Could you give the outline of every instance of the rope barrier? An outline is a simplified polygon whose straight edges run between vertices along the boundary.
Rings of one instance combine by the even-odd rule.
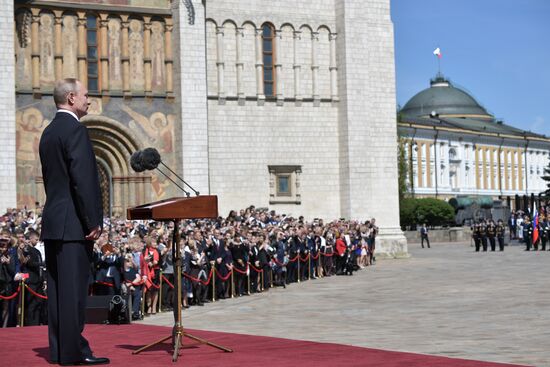
[[[228,280],[231,276],[233,274],[233,270],[232,270],[224,277],[219,274],[219,272],[216,272],[217,277],[221,280],[224,281]]]
[[[318,253],[317,256],[311,255],[311,257],[314,261],[315,260],[319,259],[321,253]]]
[[[97,284],[105,285],[104,286],[114,287],[114,284],[112,283],[105,282],[99,281],[94,282]]]
[[[331,257],[335,254],[333,253],[329,254],[321,253],[319,253],[323,256],[327,257]]]
[[[297,260],[299,256],[300,255],[296,255],[293,259],[289,259],[288,261],[289,263],[297,261]]]
[[[174,289],[174,285],[170,283],[168,279],[163,275],[162,276],[163,280],[167,283],[170,288]]]
[[[250,267],[257,273],[263,273],[264,270],[263,269],[259,269],[255,267],[251,264],[250,263]]]
[[[183,276],[193,281],[202,283],[204,285],[208,285],[210,282],[212,278],[213,271],[211,270],[208,277],[206,281],[196,278],[186,273],[183,273]],[[224,279],[225,280],[228,278]]]
[[[248,271],[248,265],[243,272],[242,270],[241,270],[234,266],[233,269],[235,271],[241,274],[246,275]],[[250,266],[252,266],[251,264]]]
[[[36,292],[32,289],[25,283],[24,284],[25,288],[32,294],[37,297],[41,298],[42,299],[46,299],[47,301],[48,297],[47,296],[40,294]]]
[[[1,296],[0,294],[0,299],[5,300],[9,300],[13,299],[19,294],[20,290],[20,285],[17,289],[12,295],[8,296]]]
[[[273,260],[275,264],[278,264],[276,265],[283,267],[281,266],[285,266],[285,264],[280,262],[279,262],[275,257],[271,259]]]
[[[310,256],[309,252],[303,259],[300,257],[300,261],[304,263],[308,261]]]

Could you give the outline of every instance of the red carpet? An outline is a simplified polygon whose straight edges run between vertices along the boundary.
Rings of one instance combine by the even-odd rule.
[[[222,366],[226,367],[271,366],[296,366],[305,367],[344,366],[423,367],[501,367],[518,365],[493,363],[364,348],[336,344],[309,342],[258,336],[190,330],[186,331],[227,347],[234,349],[234,353],[225,353],[209,346],[201,345],[185,337],[185,346],[176,365],[187,366]],[[172,328],[134,324],[130,325],[86,325],[85,334],[97,356],[110,357],[112,366],[144,366],[151,367],[172,365],[169,341],[137,355],[130,354],[137,348],[166,336],[171,332]],[[1,362],[3,366],[47,366],[48,362],[47,327],[33,327],[0,329]]]

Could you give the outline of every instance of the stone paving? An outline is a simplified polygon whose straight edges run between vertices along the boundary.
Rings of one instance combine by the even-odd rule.
[[[332,342],[359,346],[462,358],[550,367],[550,252],[524,252],[521,246],[508,246],[503,253],[475,253],[470,243],[433,244],[431,250],[414,244],[409,247],[411,258],[379,261],[375,266],[359,272],[352,276],[336,276],[290,285],[286,290],[278,288],[262,294],[210,303],[203,307],[192,307],[184,312],[184,327],[189,328],[290,338],[323,342]],[[170,326],[173,322],[171,312],[145,318],[145,323]]]

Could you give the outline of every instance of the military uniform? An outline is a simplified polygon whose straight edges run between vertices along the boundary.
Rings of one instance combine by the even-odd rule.
[[[504,240],[505,228],[502,221],[499,220],[499,221],[496,227],[496,234],[499,246],[499,250],[502,251],[504,251]]]
[[[496,243],[495,239],[496,235],[496,227],[493,221],[491,220],[487,227],[486,231],[490,246],[492,251],[494,252],[496,249]]]
[[[532,240],[533,227],[531,222],[526,216],[526,218],[522,224],[523,230],[523,238],[526,246],[525,251],[529,251],[531,250]]]
[[[481,245],[481,236],[482,238],[481,231],[481,227],[479,223],[476,223],[472,228],[472,237],[474,241],[475,245],[476,252],[479,252]]]

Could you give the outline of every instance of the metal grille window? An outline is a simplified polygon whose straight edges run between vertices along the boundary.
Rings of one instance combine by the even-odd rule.
[[[275,62],[274,45],[274,30],[273,26],[269,24],[265,24],[262,28],[262,44],[263,66],[264,96],[275,96],[275,71],[274,66]]]
[[[98,46],[97,23],[97,17],[93,15],[88,15],[87,18],[87,69],[88,87],[89,91],[95,92],[99,91],[98,74]]]

